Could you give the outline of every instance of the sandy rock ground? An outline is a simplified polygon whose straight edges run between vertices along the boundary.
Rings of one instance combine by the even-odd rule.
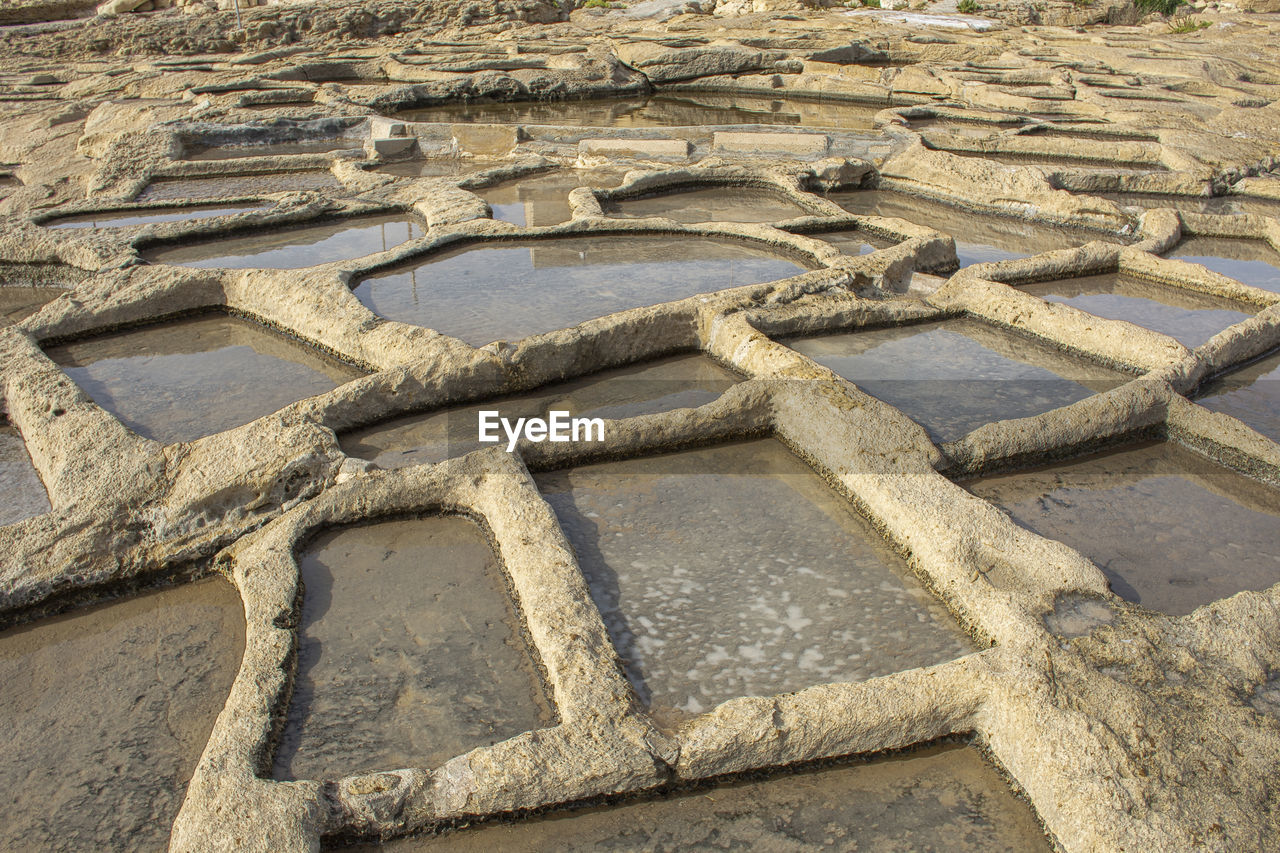
[[[955,481],[1142,439],[1170,441],[1270,487],[1280,482],[1280,450],[1269,436],[1191,401],[1202,383],[1280,346],[1280,294],[1165,255],[1183,237],[1248,240],[1280,250],[1280,19],[1263,5],[1205,4],[1191,33],[1120,3],[997,3],[976,17],[933,3],[900,10],[664,1],[575,9],[537,0],[255,6],[236,13],[196,6],[100,15],[81,3],[15,4],[0,12],[0,295],[50,294],[0,324],[0,406],[47,494],[49,511],[0,527],[0,616],[13,630],[159,582],[180,590],[211,573],[233,584],[244,606],[244,656],[210,732],[181,730],[199,753],[128,791],[172,825],[171,850],[307,850],[333,839],[393,837],[503,815],[962,736],[981,746],[1033,809],[1052,841],[1067,850],[1266,850],[1276,846],[1280,727],[1274,697],[1280,654],[1280,587],[1245,590],[1173,617],[1124,600],[1083,554],[1024,528]],[[937,665],[766,697],[737,697],[671,727],[650,715],[628,681],[572,548],[533,474],[765,434],[781,441],[873,525],[970,636],[976,651]],[[297,551],[319,532],[381,517],[465,514],[490,538],[518,624],[553,710],[544,726],[427,766],[278,782],[269,773],[293,692],[303,594]],[[351,289],[368,276],[468,244],[636,235],[715,240],[786,255],[804,269],[791,277],[622,309],[565,328],[474,346],[441,330],[378,317]],[[49,357],[55,347],[177,316],[228,313],[286,335],[358,377],[231,429],[167,445],[131,429]],[[940,445],[903,414],[778,341],[795,336],[960,317],[1118,371],[1124,382],[1039,416],[994,422]],[[386,471],[343,452],[342,435],[396,417],[525,391],[677,352],[703,352],[742,380],[698,407],[612,420],[602,445],[531,443]],[[152,260],[164,247],[375,214],[412,217],[418,235],[364,254],[291,269],[207,268]],[[1229,300],[1247,316],[1193,348],[1164,334],[1030,295],[1018,284],[1105,273],[1134,277],[1181,294]],[[1094,236],[1063,248],[961,268],[946,226],[844,210],[827,193],[863,188],[943,202],[967,215]],[[615,95],[669,112],[667,122],[556,123],[544,118],[479,123],[406,113],[476,102],[544,102]],[[693,187],[763,191],[796,215],[771,223],[611,217],[618,203]],[[485,193],[554,169],[583,179],[560,199],[558,221],[500,221]],[[118,228],[51,228],[60,218],[192,213]],[[815,235],[832,229],[869,236],[876,251],[847,255]],[[787,108],[795,122],[717,122],[727,112]],[[171,656],[202,653],[202,639],[175,638]],[[1240,214],[1203,212],[1207,200],[1238,202]],[[238,147],[250,156],[201,158],[201,151]],[[1122,195],[1158,198],[1148,210],[1120,203]],[[205,665],[198,694],[220,677]]]

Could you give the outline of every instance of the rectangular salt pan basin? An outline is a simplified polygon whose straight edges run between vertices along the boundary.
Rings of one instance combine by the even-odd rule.
[[[234,215],[260,209],[259,205],[216,206],[198,206],[175,208],[145,209],[109,212],[62,218],[46,223],[46,227],[58,229],[103,228],[132,226],[170,222],[179,222]]]
[[[1280,353],[1275,353],[1245,367],[1206,383],[1197,393],[1197,401],[1206,408],[1233,416],[1274,441],[1280,441]]]
[[[46,619],[0,633],[0,715],[6,746],[0,753],[0,788],[5,794],[4,819],[0,821],[0,850],[164,850],[188,783],[241,663],[244,650],[244,607],[236,590],[226,580],[216,577]]]
[[[451,757],[551,723],[552,714],[542,695],[540,681],[521,638],[518,622],[493,551],[478,527],[467,519],[446,517],[389,521],[323,533],[300,553],[300,567],[305,588],[295,686],[274,769],[276,779],[332,779],[359,772],[437,766]]]
[[[311,171],[265,174],[221,176],[155,180],[137,198],[141,201],[155,201],[185,199],[215,199],[312,190],[341,190],[342,184],[328,171],[317,170]]]
[[[1052,250],[1077,247],[1096,240],[1118,243],[1120,239],[1113,235],[1033,222],[1016,218],[980,214],[925,199],[887,191],[863,190],[831,194],[830,199],[853,214],[899,218],[934,229],[954,237],[960,266],[1022,258]]]
[[[606,314],[733,287],[777,280],[804,272],[804,266],[752,243],[675,236],[610,236],[479,243],[430,255],[415,265],[366,278],[355,287],[356,296],[375,313],[387,319],[428,327],[476,346],[565,328]]]
[[[808,215],[807,211],[777,193],[755,188],[697,188],[617,201],[605,211],[608,215],[620,218],[661,217],[684,223],[721,222],[763,223],[781,221]]]
[[[309,396],[320,394],[361,375],[356,369],[331,359],[308,346],[245,320],[219,314],[149,326],[54,347],[47,352],[95,401],[141,435],[167,443],[190,440],[239,426]]]
[[[65,292],[58,288],[22,285],[0,285],[0,319],[16,323],[35,313],[46,304]]]
[[[896,407],[926,428],[934,442],[953,441],[986,423],[1041,414],[1119,385],[1130,377],[1064,354],[1045,344],[1002,331],[973,320],[961,319],[942,322],[867,330],[789,341],[787,345],[844,377],[868,393]]]
[[[1227,327],[1248,318],[1250,309],[1238,302],[1117,274],[1099,275],[1050,281],[1020,286],[1022,290],[1052,302],[1067,304],[1097,316],[1129,322],[1169,336],[1189,347],[1199,346]]]
[[[253,268],[296,269],[337,261],[357,258],[394,248],[410,240],[422,237],[425,232],[422,221],[405,214],[352,217],[313,224],[257,229],[251,233],[185,245],[160,246],[143,253],[150,263],[178,265],[201,268]]]
[[[602,188],[616,186],[625,177],[623,173],[611,170],[564,170],[504,182],[475,191],[490,205],[493,219],[530,227],[554,225],[571,220],[572,213],[568,200],[569,193],[579,187]]]
[[[574,417],[617,419],[709,403],[738,379],[707,356],[694,354],[601,372],[573,381],[551,385],[534,392],[441,411],[404,417],[340,436],[343,450],[349,455],[370,460],[387,469],[436,462],[486,446],[478,442],[479,411],[496,411],[513,422],[520,417],[546,417],[551,410],[568,411]]]
[[[1192,237],[1179,243],[1165,256],[1197,264],[1251,286],[1280,293],[1280,253],[1262,240]]]
[[[657,719],[671,725],[735,697],[772,695],[830,682],[856,681],[952,659],[971,651],[971,643],[871,526],[776,440],[767,439],[661,456],[599,464],[539,475],[535,478],[573,545],[595,601],[636,689]]]
[[[1166,442],[1109,452],[1032,470],[984,478],[965,484],[972,492],[1004,508],[1022,526],[1076,548],[1102,568],[1117,596],[1175,616],[1245,589],[1264,589],[1280,581],[1280,492]]]

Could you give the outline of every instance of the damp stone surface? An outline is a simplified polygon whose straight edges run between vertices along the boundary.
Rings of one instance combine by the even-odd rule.
[[[958,319],[935,323],[863,330],[788,341],[788,346],[838,373],[868,393],[896,407],[925,427],[935,442],[954,441],[985,423],[1040,414],[1112,388],[1128,379],[1124,375],[1061,352],[1045,344],[1007,333],[973,320]]]
[[[1246,284],[1274,292],[1280,292],[1280,253],[1262,240],[1192,237],[1179,243],[1166,256],[1201,265]]]
[[[688,297],[705,292],[786,278],[804,270],[798,263],[747,243],[691,237],[621,236],[568,238],[475,245],[439,252],[410,267],[367,277],[354,288],[358,299],[381,317],[434,329],[478,347],[498,339],[513,340],[566,327],[622,309]]]
[[[293,269],[360,257],[394,248],[402,243],[424,236],[424,227],[420,220],[408,215],[356,217],[331,221],[322,224],[274,229],[256,229],[253,233],[196,244],[154,248],[144,254],[151,263],[206,268],[252,268]]]
[[[1049,301],[1070,305],[1085,312],[1110,319],[1123,320],[1169,336],[1189,347],[1199,346],[1227,327],[1251,316],[1247,306],[1232,300],[1147,281],[1122,274],[1111,273],[1023,285],[1020,289]]]
[[[284,733],[275,754],[273,773],[277,779],[333,779],[360,772],[409,767],[433,768],[451,757],[548,724],[552,719],[491,546],[475,523],[457,516],[393,520],[323,532],[307,545],[299,557],[304,587],[297,672]]]
[[[855,215],[871,215],[897,218],[936,229],[953,237],[960,266],[1017,259],[1052,250],[1077,247],[1096,240],[1117,242],[1118,238],[1106,233],[1039,223],[1019,218],[983,214],[915,196],[882,190],[831,193],[829,199]]]
[[[355,850],[385,850],[389,853],[481,853],[488,850],[653,851],[785,850],[800,853],[835,850],[938,850],[1013,853],[1051,849],[1032,811],[1012,794],[998,774],[973,747],[947,745],[926,747],[906,755],[881,758],[858,764],[826,768],[617,803],[607,807],[577,809],[512,823],[499,823],[458,830],[436,838],[413,838]]]
[[[302,398],[323,393],[360,375],[356,369],[328,358],[312,348],[244,319],[222,315],[207,315],[91,338],[51,348],[48,353],[94,401],[142,435],[165,443],[189,441],[247,423]]]
[[[732,373],[704,355],[691,354],[610,370],[573,381],[552,385],[537,392],[458,407],[439,412],[407,416],[340,435],[343,451],[354,457],[368,459],[384,469],[438,462],[485,446],[478,441],[479,412],[496,411],[510,420],[522,417],[547,417],[552,410],[569,412],[572,417],[619,419],[709,403],[738,380]]]
[[[0,755],[0,789],[4,818],[0,823],[0,845],[9,850],[164,849],[190,777],[241,662],[244,645],[243,605],[233,585],[216,577],[42,620],[0,632],[0,729],[7,747]]]
[[[763,439],[660,456],[606,463],[536,475],[541,491],[564,527],[632,683],[653,714],[671,725],[739,696],[769,696],[821,683],[855,681],[953,659],[971,650],[970,642],[869,524],[776,440]]]
[[[624,218],[638,218],[661,217],[684,223],[713,222],[772,222],[790,219],[807,214],[802,208],[768,191],[750,188],[710,188],[667,193],[620,201],[605,209],[608,215]]]
[[[1165,441],[1113,451],[1031,470],[983,478],[966,484],[971,491],[1005,509],[1018,523],[1046,537],[1062,541],[1084,553],[1105,573],[1115,594],[1154,610],[1178,616],[1245,589],[1266,589],[1280,579],[1280,492]]]
[[[33,466],[21,436],[14,428],[0,423],[0,494],[5,495],[0,507],[0,526],[17,522],[49,511],[50,505],[47,494]]]

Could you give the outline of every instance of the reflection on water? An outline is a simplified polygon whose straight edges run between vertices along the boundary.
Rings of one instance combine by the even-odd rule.
[[[614,235],[474,244],[432,255],[413,266],[365,278],[354,290],[364,304],[381,317],[432,328],[478,346],[500,339],[512,340],[567,327],[610,313],[736,286],[772,281],[798,274],[805,267],[749,243],[676,236],[648,237]]]
[[[214,315],[159,324],[50,348],[48,353],[94,401],[141,435],[167,443],[187,441],[239,426],[303,398],[325,392],[360,375],[359,371],[326,357],[314,349],[243,319]]]
[[[1020,258],[1047,251],[1075,247],[1097,240],[1120,242],[1116,235],[1046,224],[1039,224],[1017,218],[983,215],[905,194],[874,189],[830,194],[830,199],[854,215],[871,215],[900,218],[954,236],[960,266]]]
[[[1067,304],[1097,316],[1126,321],[1168,335],[1188,347],[1199,346],[1227,327],[1250,316],[1248,307],[1234,301],[1150,282],[1114,273],[1022,285],[1020,289],[1049,301]]]
[[[0,503],[0,526],[14,523],[49,511],[51,507],[47,494],[28,454],[21,436],[16,429],[0,424],[0,494],[4,494],[4,501]]]
[[[353,217],[311,225],[263,229],[247,234],[190,244],[154,248],[143,253],[148,262],[204,268],[258,268],[291,269],[356,258],[393,248],[409,240],[424,236],[425,230],[420,220],[404,214]]]
[[[935,442],[952,441],[986,423],[1041,414],[1119,385],[1129,377],[1068,355],[1048,345],[998,330],[976,321],[962,319],[926,324],[868,330],[789,341],[787,345],[827,367],[874,396],[894,406],[925,427]]]
[[[388,521],[323,533],[299,557],[305,589],[294,692],[272,772],[276,779],[335,779],[353,773],[435,766],[465,752],[548,724],[553,717],[543,698],[538,676],[524,645],[501,571],[486,537],[472,521],[456,517]]]
[[[1032,470],[988,477],[966,484],[972,492],[1006,509],[1020,525],[1079,550],[1101,568],[1118,596],[1176,616],[1244,589],[1265,589],[1280,580],[1280,492],[1214,464],[1171,443],[1157,443],[1100,454]]]
[[[617,186],[622,180],[625,173],[611,169],[583,170],[565,169],[504,182],[475,191],[491,206],[493,219],[531,227],[554,225],[571,220],[572,213],[568,200],[569,193],[578,187],[605,188]]]
[[[866,231],[857,229],[839,231],[809,234],[809,236],[829,242],[843,253],[849,255],[858,255],[867,254],[896,244],[894,240]]]
[[[1235,371],[1205,383],[1196,394],[1199,403],[1209,409],[1233,416],[1269,438],[1280,442],[1280,353],[1275,353]]]
[[[1024,853],[1051,849],[1031,808],[1011,793],[998,773],[971,747],[935,746],[905,755],[878,759],[864,764],[787,773],[763,780],[754,780],[599,807],[575,809],[518,822],[488,824],[436,837],[411,838],[363,848],[409,853],[489,853],[493,851],[564,851],[568,853],[614,853],[736,850],[770,852],[947,850],[953,853]]]
[[[472,101],[401,111],[395,116],[406,121],[429,122],[624,127],[680,126],[685,127],[748,124],[768,124],[821,127],[868,132],[874,128],[874,116],[883,106],[827,101],[813,101],[729,95],[682,94],[621,98],[519,102]]]
[[[773,438],[660,456],[584,466],[535,476],[573,545],[595,601],[636,690],[657,717],[671,725],[738,696],[766,696],[828,682],[856,681],[952,659],[972,649],[968,640],[874,529],[807,467]]]
[[[707,404],[738,380],[734,375],[703,354],[691,354],[600,372],[577,380],[555,384],[531,393],[436,412],[406,416],[341,436],[342,449],[349,455],[370,460],[386,469],[436,462],[481,448],[478,438],[479,411],[496,410],[509,419],[524,417],[547,417],[550,410],[567,411],[573,417],[618,419]]]
[[[202,206],[110,212],[64,217],[44,223],[45,227],[78,229],[83,228],[109,228],[179,221],[197,220],[221,216],[233,215],[259,209],[260,205],[215,206]]]
[[[1198,264],[1249,285],[1272,291],[1280,291],[1280,253],[1263,240],[1227,238],[1192,237],[1179,242],[1166,256]]]
[[[0,848],[7,850],[164,850],[189,780],[240,665],[244,648],[244,611],[238,592],[226,581],[217,577],[47,619],[0,633],[0,714],[6,746],[0,753],[0,787],[4,792],[4,819],[0,821]]]

